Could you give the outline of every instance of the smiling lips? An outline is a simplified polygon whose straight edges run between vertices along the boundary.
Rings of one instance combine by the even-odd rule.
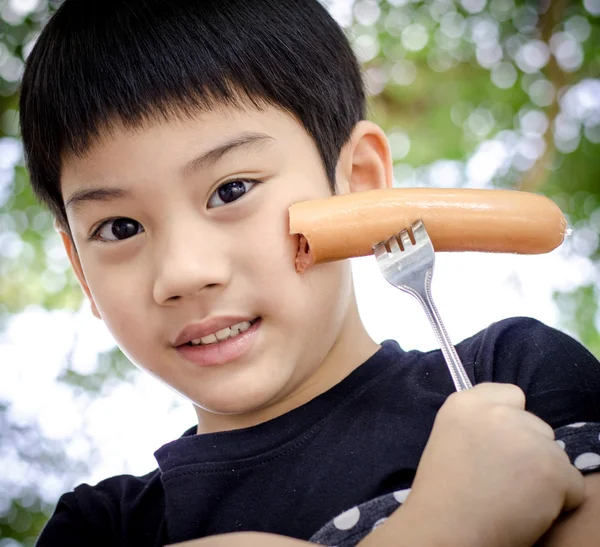
[[[234,362],[248,355],[255,343],[261,323],[261,317],[252,320],[248,320],[230,319],[233,324],[228,327],[223,327],[224,321],[223,317],[217,321],[211,321],[204,325],[190,326],[183,331],[178,338],[175,348],[180,355],[189,362],[202,367],[206,366],[223,365]]]
[[[249,321],[243,321],[222,329],[203,337],[192,340],[188,342],[191,346],[206,345],[214,344],[218,342],[226,340],[246,331],[250,328],[252,323]]]

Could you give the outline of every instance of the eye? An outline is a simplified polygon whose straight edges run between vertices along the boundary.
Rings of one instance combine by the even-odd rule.
[[[119,218],[108,220],[101,224],[97,230],[92,234],[92,238],[104,241],[121,241],[132,237],[144,231],[144,230],[141,224],[133,219],[120,217],[122,218]]]
[[[234,202],[250,191],[252,187],[258,183],[258,181],[246,180],[233,180],[223,184],[213,193],[208,202],[208,207],[211,208],[222,206]]]

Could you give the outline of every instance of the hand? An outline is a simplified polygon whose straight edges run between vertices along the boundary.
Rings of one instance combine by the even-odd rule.
[[[566,454],[555,442],[552,427],[525,410],[525,396],[517,386],[502,384],[480,384],[472,389],[451,395],[437,414],[432,432],[421,459],[410,495],[403,506],[359,545],[427,545],[495,547],[530,547],[548,530],[561,512],[576,508],[582,502],[584,491],[583,477],[571,464]]]

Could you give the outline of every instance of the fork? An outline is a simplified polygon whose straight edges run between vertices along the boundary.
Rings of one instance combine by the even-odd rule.
[[[432,297],[431,288],[435,259],[435,253],[433,245],[423,223],[419,220],[408,229],[402,231],[385,241],[374,246],[373,249],[380,269],[383,275],[388,282],[399,289],[412,295],[420,302],[434,331],[457,391],[461,391],[472,388],[472,384],[450,339]]]

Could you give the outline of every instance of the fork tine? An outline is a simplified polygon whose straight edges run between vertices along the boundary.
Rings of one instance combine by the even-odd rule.
[[[404,249],[410,248],[411,245],[412,247],[412,242],[410,238],[409,234],[407,230],[402,230],[399,235]]]
[[[412,224],[412,229],[415,241],[420,240],[428,239],[429,237],[425,227],[421,220],[419,220]]]
[[[389,245],[390,251],[392,254],[396,254],[402,252],[402,250],[399,244],[398,240],[396,236],[394,236],[387,240],[387,244]]]
[[[374,246],[373,249],[375,255],[378,261],[381,257],[382,257],[386,255],[388,252],[385,245],[385,242],[381,242]]]

